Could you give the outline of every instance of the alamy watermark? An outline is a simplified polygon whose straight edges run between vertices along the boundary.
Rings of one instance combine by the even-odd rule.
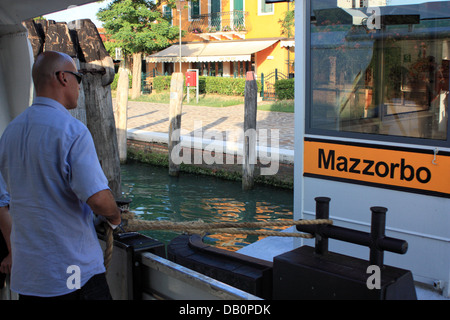
[[[66,272],[69,275],[66,281],[66,285],[68,289],[80,289],[81,285],[81,270],[79,266],[75,265],[71,265],[67,267]]]
[[[366,23],[367,28],[370,30],[377,29],[381,29],[381,11],[379,7],[368,7],[366,12],[368,16]]]
[[[192,138],[187,136],[189,132],[184,129],[177,129],[172,135],[172,142],[176,143],[171,152],[171,159],[174,164],[205,164],[209,165],[216,164],[243,164],[245,160],[244,153],[244,143],[254,147],[248,149],[248,158],[249,164],[261,164],[260,175],[275,175],[279,169],[279,129],[251,129],[244,131],[243,129],[227,130],[225,133],[217,131],[204,131],[202,121],[194,121],[194,129]],[[202,150],[202,152],[195,152],[192,150]],[[181,141],[177,143],[179,137],[181,137]]]
[[[375,265],[371,265],[367,267],[366,273],[371,275],[367,278],[366,284],[368,289],[370,290],[377,289],[381,289],[381,271],[379,266]]]

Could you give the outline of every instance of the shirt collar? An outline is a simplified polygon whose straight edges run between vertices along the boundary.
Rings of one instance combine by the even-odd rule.
[[[61,111],[69,113],[69,111],[61,104],[57,101],[53,99],[45,97],[40,96],[36,96],[33,101],[33,105],[44,105],[52,107]]]

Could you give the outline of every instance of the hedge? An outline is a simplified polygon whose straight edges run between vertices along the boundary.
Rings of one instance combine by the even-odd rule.
[[[245,79],[241,78],[234,78],[199,76],[199,94],[211,93],[225,95],[244,96],[245,92]],[[153,81],[153,89],[159,92],[171,90],[170,89],[171,76],[156,76]],[[261,90],[261,83],[257,81],[258,92],[262,91]]]
[[[170,90],[171,76],[158,76],[153,79],[153,89],[158,92],[166,91]]]
[[[114,79],[112,83],[111,84],[111,90],[116,90],[117,88],[119,76],[119,73],[116,73],[114,77]],[[129,78],[129,88],[133,87],[132,86],[132,75],[130,74],[128,74]]]
[[[281,100],[294,99],[294,82],[295,82],[294,78],[290,79],[282,79],[275,82],[275,92],[278,99]]]

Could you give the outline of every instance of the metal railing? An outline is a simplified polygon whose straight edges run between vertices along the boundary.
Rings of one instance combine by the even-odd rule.
[[[191,17],[191,22],[188,31],[192,33],[204,33],[227,32],[249,32],[248,26],[246,23],[245,18],[248,14],[248,11],[234,10],[234,11],[224,12],[220,12],[207,14],[203,14]]]
[[[267,74],[261,73],[260,79],[262,88],[261,91],[261,96],[264,101],[274,101],[277,99],[275,89],[275,82],[281,79],[287,79],[288,77],[283,73],[278,71],[278,69],[275,69],[275,70]]]

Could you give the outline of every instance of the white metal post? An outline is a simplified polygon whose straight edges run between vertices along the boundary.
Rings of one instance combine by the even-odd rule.
[[[181,45],[182,33],[181,31],[182,29],[181,14],[183,6],[184,0],[178,0],[177,3],[177,10],[179,13],[179,70],[180,74],[182,71],[181,67],[182,61],[182,50]]]

